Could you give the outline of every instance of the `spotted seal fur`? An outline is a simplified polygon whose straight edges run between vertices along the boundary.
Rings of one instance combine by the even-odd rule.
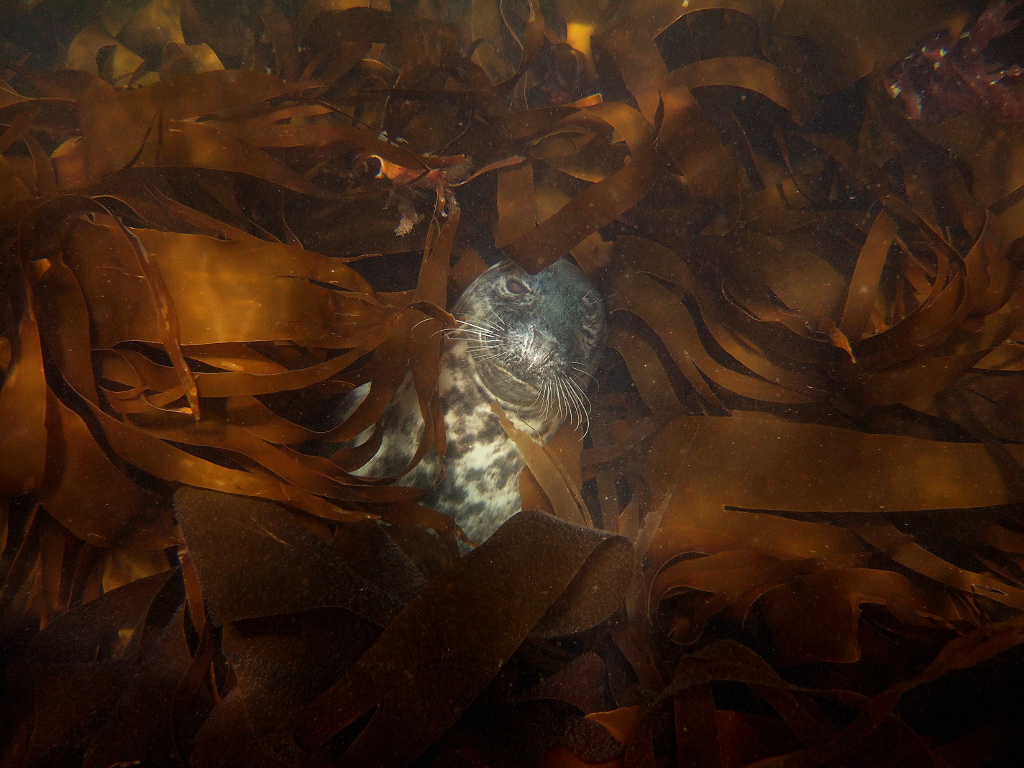
[[[426,504],[452,517],[472,541],[481,542],[521,507],[518,478],[525,463],[520,451],[504,431],[491,403],[497,400],[515,425],[541,441],[547,441],[567,418],[579,424],[586,422],[588,404],[585,393],[605,344],[606,317],[604,302],[596,288],[578,267],[564,259],[533,276],[511,261],[504,261],[484,272],[465,290],[451,312],[461,323],[449,332],[443,349],[439,389],[447,436],[444,478],[425,499]],[[400,386],[382,422],[383,438],[377,454],[356,473],[368,477],[391,477],[403,471],[414,456],[424,426],[411,377]],[[433,452],[398,481],[411,487],[432,487],[437,480],[440,462]]]

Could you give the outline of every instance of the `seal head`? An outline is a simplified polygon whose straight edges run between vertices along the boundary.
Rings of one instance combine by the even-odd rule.
[[[551,422],[537,430],[542,434],[552,431],[567,417],[581,424],[588,413],[585,391],[605,343],[605,308],[601,295],[578,267],[562,259],[536,275],[531,275],[514,262],[505,260],[484,273],[467,288],[452,311],[462,322],[450,337],[466,341],[469,365],[482,392],[498,399],[505,408],[525,419]]]

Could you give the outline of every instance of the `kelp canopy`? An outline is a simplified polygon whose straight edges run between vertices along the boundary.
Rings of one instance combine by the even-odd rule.
[[[114,1],[88,8],[46,0],[7,20],[0,104],[0,656],[6,659],[1,740],[6,765],[385,766],[978,766],[1014,764],[1024,706],[1024,415],[1021,245],[1024,234],[1024,133],[1016,4],[915,0],[372,1],[324,0],[248,11],[198,0]],[[438,351],[449,299],[502,253],[535,271],[568,253],[603,286],[611,311],[610,347],[593,391],[589,434],[564,429],[545,449],[514,433],[528,460],[523,512],[468,556],[458,557],[460,533],[410,489],[350,475],[376,446],[338,447],[377,422],[409,369],[429,424],[419,452],[446,449],[436,398]],[[346,391],[370,381],[370,397],[341,425],[323,418]],[[56,5],[71,19],[34,50],[23,33]]]

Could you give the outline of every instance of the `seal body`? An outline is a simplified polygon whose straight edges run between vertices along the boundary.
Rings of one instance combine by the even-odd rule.
[[[532,276],[512,261],[504,261],[486,271],[465,290],[452,311],[461,324],[449,332],[443,349],[439,390],[447,437],[443,477],[440,481],[440,461],[433,451],[397,481],[413,487],[434,487],[424,502],[452,517],[472,541],[481,542],[521,508],[518,479],[525,462],[514,442],[507,435],[492,405],[497,400],[515,426],[542,442],[548,440],[567,418],[582,426],[587,416],[586,389],[604,347],[606,323],[604,301],[584,273],[565,259]],[[375,477],[393,477],[404,471],[413,457],[424,427],[412,379],[407,376],[382,420],[383,438],[378,452],[356,474]]]

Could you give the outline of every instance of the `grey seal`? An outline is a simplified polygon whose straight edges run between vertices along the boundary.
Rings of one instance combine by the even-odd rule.
[[[517,479],[526,462],[503,428],[491,404],[497,399],[515,426],[545,443],[567,418],[580,426],[586,423],[589,403],[585,394],[606,343],[606,309],[600,293],[579,267],[563,259],[533,276],[508,259],[488,269],[466,288],[451,312],[460,323],[448,332],[442,352],[439,391],[447,437],[443,479],[437,484],[440,466],[434,451],[397,481],[404,486],[433,487],[424,503],[452,517],[472,541],[481,542],[522,507]],[[367,477],[393,477],[404,470],[413,457],[424,426],[411,376],[406,377],[381,421],[382,442],[375,456],[355,473]]]

